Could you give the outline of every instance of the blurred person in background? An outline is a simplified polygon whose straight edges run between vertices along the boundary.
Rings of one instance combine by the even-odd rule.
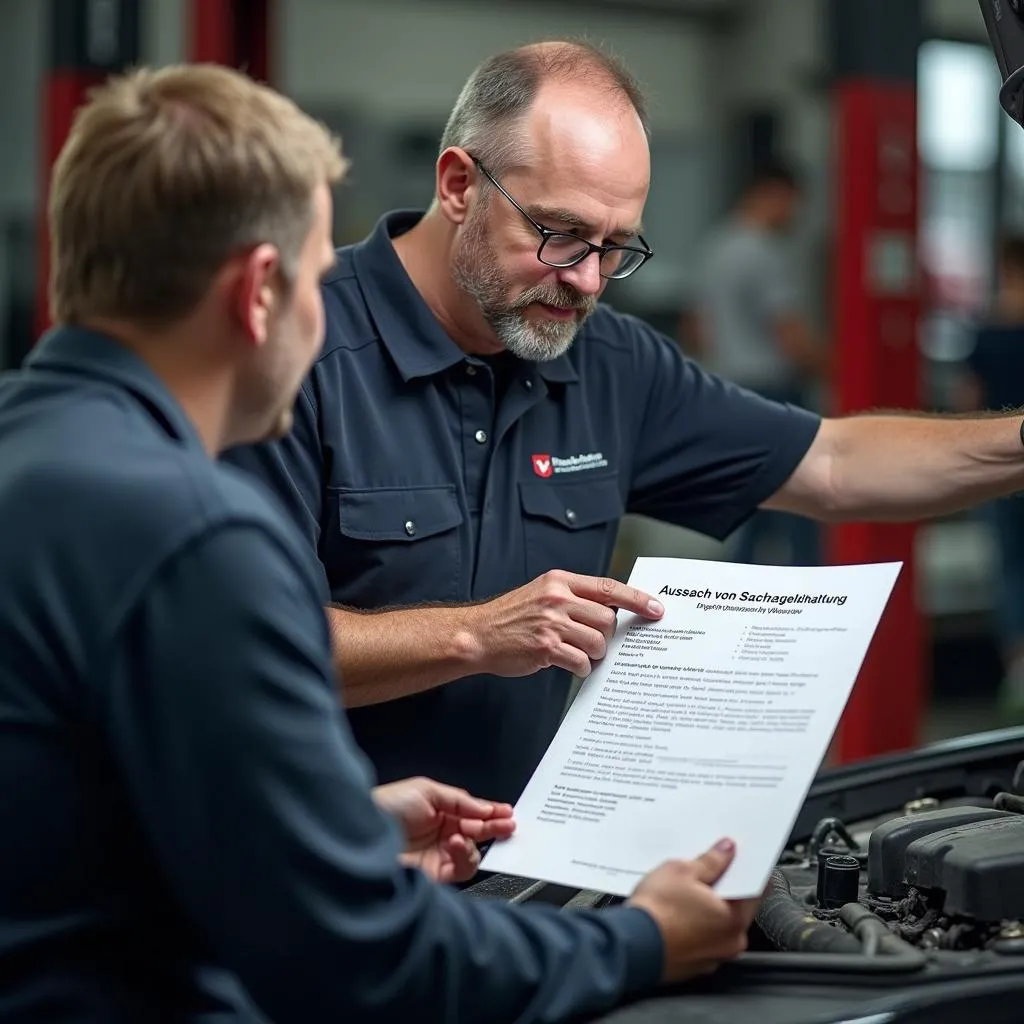
[[[975,330],[972,349],[965,362],[957,390],[957,404],[965,413],[982,409],[1009,410],[1024,408],[1024,236],[1008,236],[1001,241],[996,266],[996,291],[991,312]],[[995,615],[1004,671],[1000,692],[1000,714],[1007,724],[1024,724],[1024,498],[1015,495],[994,501],[983,509],[983,519],[990,525],[995,545]]]
[[[772,401],[813,408],[814,390],[827,373],[827,352],[803,312],[797,276],[782,240],[797,217],[803,190],[795,171],[782,161],[764,163],[753,171],[729,219],[715,232],[702,256],[694,340],[697,357],[713,372]],[[758,510],[737,533],[731,554],[738,561],[816,565],[821,559],[818,524],[804,516],[771,510]]]
[[[140,72],[110,82],[80,111],[54,169],[50,199],[53,330],[34,348],[23,369],[0,380],[0,779],[0,1018],[5,1022],[218,1022],[435,1021],[455,1024],[579,1020],[653,988],[708,972],[743,949],[754,903],[722,901],[712,889],[734,857],[727,841],[692,862],[671,861],[641,881],[626,905],[588,913],[469,899],[440,884],[468,879],[478,864],[477,841],[510,836],[512,809],[420,777],[378,787],[339,706],[328,632],[308,549],[265,490],[213,458],[225,448],[287,433],[297,390],[323,342],[321,278],[333,265],[331,186],[345,170],[337,144],[289,101],[226,67],[192,66]]]
[[[226,457],[270,485],[305,536],[333,633],[336,663],[354,734],[384,780],[422,774],[508,802],[516,801],[558,728],[574,675],[587,676],[615,630],[617,607],[655,620],[664,613],[654,598],[605,577],[623,513],[633,511],[724,540],[762,506],[829,521],[920,519],[986,500],[1024,485],[1020,416],[954,419],[896,412],[833,418],[764,397],[704,370],[652,327],[601,302],[608,285],[642,269],[654,254],[642,219],[651,181],[647,120],[642,90],[622,63],[589,45],[551,40],[498,54],[476,68],[455,103],[441,141],[431,207],[386,213],[367,240],[338,250],[337,269],[325,279],[326,345],[298,395],[293,433],[280,441],[234,450]]]

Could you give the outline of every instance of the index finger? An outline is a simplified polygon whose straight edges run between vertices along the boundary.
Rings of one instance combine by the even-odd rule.
[[[459,821],[459,833],[472,840],[479,842],[495,839],[508,839],[515,831],[515,822],[511,819],[497,819],[485,820],[464,818]]]
[[[508,804],[492,802],[475,797],[460,789],[436,783],[432,793],[432,801],[437,811],[454,817],[465,818],[474,818],[483,820],[511,818],[514,809]]]
[[[579,575],[571,575],[567,583],[573,593],[582,598],[611,607],[619,608],[653,619],[660,618],[664,612],[663,606],[656,598],[634,587],[606,577],[595,577]]]

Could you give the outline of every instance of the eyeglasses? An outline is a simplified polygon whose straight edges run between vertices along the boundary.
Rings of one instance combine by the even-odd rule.
[[[567,268],[578,264],[594,253],[599,253],[599,271],[602,277],[617,280],[630,276],[655,254],[641,234],[637,237],[642,247],[619,245],[597,245],[571,233],[554,231],[537,222],[502,186],[490,173],[476,157],[471,158],[478,169],[531,225],[542,238],[536,256],[541,262],[554,268]]]

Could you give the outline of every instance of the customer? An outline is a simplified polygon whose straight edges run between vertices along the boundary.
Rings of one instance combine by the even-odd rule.
[[[671,862],[641,881],[627,907],[575,913],[469,900],[436,882],[464,880],[476,867],[475,842],[510,835],[511,809],[420,778],[371,790],[372,772],[354,744],[336,694],[328,633],[308,552],[275,506],[251,480],[212,461],[223,448],[286,432],[295,393],[321,345],[324,323],[319,280],[332,266],[330,186],[344,171],[335,143],[290,102],[227,68],[196,66],[137,72],[103,87],[79,114],[54,171],[50,201],[55,329],[0,387],[0,833],[0,1020],[78,1022],[325,1021],[556,1022],[599,1012],[626,998],[707,971],[741,951],[753,904],[723,902],[712,889],[733,856],[729,843],[691,863]]]

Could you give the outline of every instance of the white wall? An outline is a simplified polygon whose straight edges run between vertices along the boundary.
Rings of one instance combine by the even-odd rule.
[[[317,106],[342,100],[364,106],[382,120],[444,117],[473,66],[491,54],[534,39],[583,35],[605,44],[625,60],[650,93],[653,127],[682,131],[701,131],[708,125],[709,103],[707,51],[692,23],[677,18],[563,7],[553,0],[548,4],[486,4],[475,0],[376,0],[289,0],[280,7],[276,83],[298,101]]]

